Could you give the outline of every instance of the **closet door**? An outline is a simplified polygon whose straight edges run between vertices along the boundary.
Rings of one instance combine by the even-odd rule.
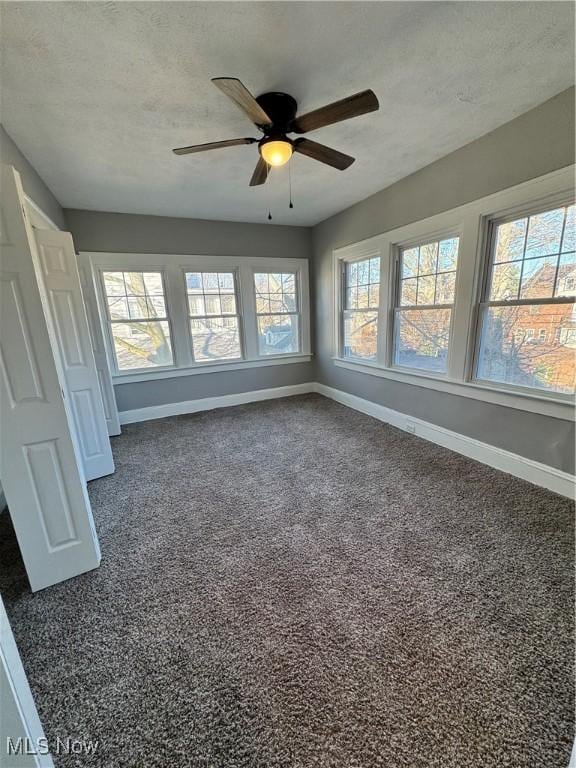
[[[61,231],[37,229],[35,232],[39,259],[48,308],[50,312],[74,422],[85,478],[91,480],[115,472],[102,396],[90,336],[88,322],[84,305],[74,247],[71,234]]]
[[[48,746],[20,657],[3,604],[0,597],[0,765],[16,768],[54,768],[53,761],[48,751]]]
[[[97,303],[97,295],[94,283],[95,278],[89,256],[80,252],[76,257],[90,334],[91,341],[102,399],[103,401],[108,434],[112,436],[121,434],[121,428],[106,351]]]
[[[71,434],[72,415],[65,399],[51,340],[50,319],[44,312],[40,289],[35,238],[26,215],[24,197],[19,175],[12,166],[3,166],[0,222],[0,477],[21,552],[32,589],[37,590],[98,567],[100,560],[100,551],[80,462]]]

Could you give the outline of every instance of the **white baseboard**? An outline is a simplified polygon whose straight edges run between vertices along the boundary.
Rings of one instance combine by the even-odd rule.
[[[455,432],[364,399],[316,382],[315,391],[342,404],[425,439],[497,469],[570,498],[575,498],[575,476],[549,466]]]
[[[314,392],[316,386],[314,382],[252,391],[166,404],[119,412],[120,424],[127,424],[172,416],[192,413],[226,407]]]

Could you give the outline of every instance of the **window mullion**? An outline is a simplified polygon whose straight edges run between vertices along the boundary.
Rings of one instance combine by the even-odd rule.
[[[380,261],[380,271],[379,300],[377,314],[377,343],[376,360],[377,364],[384,367],[388,365],[390,359],[389,338],[389,329],[390,309],[393,304],[393,298],[395,290],[393,283],[395,281],[396,269],[394,253],[390,248],[385,249],[379,249],[378,254]]]
[[[187,297],[184,270],[176,265],[167,265],[165,269],[165,285],[167,314],[170,324],[175,363],[176,367],[188,367],[194,363],[191,341]]]
[[[242,329],[241,328],[245,360],[259,360],[257,341],[258,336],[256,310],[256,293],[254,283],[254,272],[251,266],[243,264],[238,270],[238,290],[241,307],[241,312],[240,310]]]
[[[474,341],[475,335],[473,331],[475,308],[475,299],[479,289],[478,276],[481,271],[478,263],[481,258],[481,252],[478,248],[482,219],[477,215],[469,215],[463,220],[460,236],[458,262],[451,322],[451,330],[447,372],[448,378],[458,381],[466,381],[472,368],[472,360],[474,353]]]

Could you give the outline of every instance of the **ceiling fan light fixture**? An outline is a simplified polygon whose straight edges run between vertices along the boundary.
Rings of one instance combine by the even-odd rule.
[[[269,166],[278,167],[287,163],[290,159],[293,153],[293,146],[291,140],[286,139],[272,139],[262,142],[259,147],[262,158]]]

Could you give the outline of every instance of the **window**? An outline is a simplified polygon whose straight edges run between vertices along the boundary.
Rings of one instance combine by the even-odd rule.
[[[480,334],[476,373],[478,379],[566,394],[574,393],[575,360],[571,341],[576,327],[574,312],[576,292],[575,205],[563,205],[537,213],[493,223],[487,278],[480,310]],[[533,326],[520,332],[527,320]]]
[[[242,357],[239,326],[238,307],[234,272],[187,272],[185,273],[194,361],[203,362],[214,360],[237,359]]]
[[[103,275],[104,288],[114,350],[117,367],[119,371],[172,366],[173,360],[170,330],[167,316],[162,276],[160,271],[105,271]]]
[[[368,360],[375,360],[377,355],[378,317],[380,286],[380,257],[373,257],[366,259],[344,263],[344,302],[343,325],[343,356]]]
[[[86,281],[86,299],[97,303],[104,330],[104,339],[113,379],[134,382],[248,368],[288,364],[310,360],[310,321],[307,259],[112,253],[83,253],[88,257],[94,280]]]
[[[300,349],[299,334],[299,316],[296,273],[292,272],[256,272],[254,276],[258,337],[258,354],[263,355],[277,355],[298,353]]]
[[[459,242],[458,236],[401,249],[399,263],[399,286],[395,312],[393,357],[395,365],[440,373],[446,373],[450,334],[452,311],[454,301]]]

